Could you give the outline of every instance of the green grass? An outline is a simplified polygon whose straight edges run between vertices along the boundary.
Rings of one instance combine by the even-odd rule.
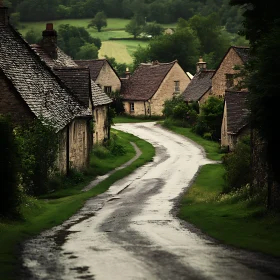
[[[226,195],[221,195],[223,180],[224,169],[222,164],[215,164],[213,165],[206,165],[202,167],[196,180],[186,193],[181,201],[180,209],[178,217],[187,221],[195,225],[208,235],[226,244],[241,248],[264,253],[270,255],[280,257],[280,242],[279,238],[280,226],[280,214],[274,214],[267,212],[264,206],[253,198],[249,199],[243,194],[244,190]]]
[[[155,153],[154,147],[149,143],[133,135],[113,130],[112,131],[118,135],[119,143],[128,147],[128,154],[120,159],[113,161],[112,156],[99,163],[94,159],[92,163],[96,169],[99,165],[106,166],[108,162],[107,170],[112,169],[132,158],[135,154],[132,150],[131,146],[129,142],[133,142],[139,147],[142,152],[141,156],[129,166],[114,173],[88,192],[80,192],[84,184],[80,184],[79,191],[76,186],[72,187],[74,190],[69,190],[65,192],[65,196],[55,199],[46,199],[46,197],[41,199],[26,199],[25,203],[22,207],[22,211],[23,219],[19,221],[14,221],[0,220],[0,246],[1,250],[0,257],[0,279],[11,280],[18,279],[17,273],[19,268],[18,251],[18,247],[20,243],[44,230],[60,224],[79,210],[84,204],[86,200],[104,192],[116,181],[126,176],[147,162],[152,160]]]
[[[221,160],[224,154],[220,152],[220,147],[219,143],[207,140],[192,132],[191,133],[191,128],[185,128],[169,125],[166,128],[174,132],[187,137],[197,143],[203,147],[206,153],[207,158],[211,159],[212,160]]]
[[[118,116],[114,118],[113,122],[116,123],[130,123],[147,122],[152,122],[160,120],[162,118],[155,116],[150,117],[142,116],[136,116],[125,115],[121,116]]]

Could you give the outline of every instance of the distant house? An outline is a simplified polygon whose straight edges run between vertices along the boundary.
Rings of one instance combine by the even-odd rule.
[[[52,70],[61,80],[66,85],[71,88],[74,93],[80,98],[82,103],[88,106],[91,111],[95,121],[93,139],[94,143],[102,142],[109,137],[108,112],[109,105],[112,101],[101,89],[94,81],[95,75],[88,66],[79,65],[70,57],[63,52],[57,45],[57,33],[53,28],[53,24],[49,22],[46,26],[46,30],[43,31],[43,38],[39,43],[31,45],[31,46],[40,57]],[[85,92],[88,89],[88,102]],[[85,80],[86,74],[88,78]],[[82,84],[78,84],[79,80]]]
[[[147,116],[156,115],[161,116],[165,100],[171,99],[174,95],[179,94],[185,89],[190,82],[190,79],[178,63],[176,59],[175,61],[168,63],[160,63],[156,61],[152,63],[141,63],[131,76],[122,80],[122,85],[121,94],[125,109],[125,113],[132,115],[143,115]]]
[[[249,57],[249,47],[235,46],[231,46],[221,61],[215,73],[212,78],[212,94],[217,97],[223,98],[226,90],[235,89],[241,79],[240,77],[236,78],[235,75],[241,71],[239,70],[233,69],[237,66],[242,66],[248,61]]]
[[[109,98],[112,92],[120,91],[121,85],[121,81],[119,77],[109,62],[105,59],[97,59],[93,60],[75,60],[76,64],[83,67],[88,67],[90,70],[91,78],[98,87],[94,86],[94,90],[96,97],[94,101],[94,108],[95,106],[94,116],[96,129],[95,130],[95,136],[96,142],[102,142],[104,139],[109,137],[108,123],[107,118],[108,114],[109,106],[112,102],[111,98]],[[106,96],[103,94],[106,93]]]
[[[81,170],[87,167],[89,162],[89,155],[91,144],[90,122],[92,119],[92,115],[89,109],[85,106],[80,101],[70,88],[65,85],[61,80],[38,56],[34,51],[15,29],[9,24],[8,15],[8,9],[1,6],[0,11],[0,99],[0,114],[5,115],[10,115],[12,120],[15,125],[20,125],[39,118],[51,122],[60,137],[59,152],[57,159],[57,167],[61,173],[67,173],[71,167],[76,169]]]
[[[249,110],[246,103],[248,96],[248,91],[225,91],[224,108],[223,119],[221,129],[221,146],[228,147],[229,152],[235,149],[236,144],[240,138],[245,135],[250,133],[249,122],[248,118],[249,116]]]
[[[174,34],[175,30],[174,28],[167,28],[164,30],[164,34],[169,35],[170,35]]]
[[[110,93],[116,91],[120,91],[121,85],[121,81],[118,75],[107,59],[96,59],[94,60],[75,60],[75,64],[76,63],[80,66],[85,67],[89,67],[91,75],[92,80],[103,89],[103,90],[106,94],[110,95]]]
[[[200,58],[197,64],[197,71],[195,75],[194,75],[184,91],[183,90],[182,96],[185,102],[187,103],[192,102],[196,102],[200,105],[204,103],[212,93],[211,88],[212,90],[212,80],[211,80],[215,72],[215,70],[207,70],[206,64],[201,57]]]

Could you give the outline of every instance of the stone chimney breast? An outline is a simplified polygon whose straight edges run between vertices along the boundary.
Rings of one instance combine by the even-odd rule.
[[[196,65],[197,67],[196,66],[197,70],[197,73],[201,71],[206,70],[207,64],[208,63],[204,62],[202,56],[201,57],[200,55],[199,60]]]
[[[3,0],[0,0],[0,24],[4,25],[8,25],[9,23],[8,8],[6,7],[4,7]]]
[[[47,23],[46,26],[46,28],[42,33],[43,38],[40,43],[41,46],[47,54],[49,54],[53,59],[57,59],[57,33],[53,28],[53,23]]]

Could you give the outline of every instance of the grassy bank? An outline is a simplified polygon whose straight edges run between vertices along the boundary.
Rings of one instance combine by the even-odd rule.
[[[104,158],[92,158],[91,165],[92,169],[88,171],[87,175],[76,184],[69,184],[69,186],[41,199],[36,199],[32,198],[26,199],[26,203],[22,207],[21,211],[23,220],[17,221],[0,220],[0,279],[10,280],[14,279],[18,279],[16,272],[18,271],[18,247],[20,242],[37,234],[44,230],[60,224],[71,216],[81,208],[86,200],[104,192],[115,182],[129,174],[140,166],[151,160],[154,155],[154,149],[152,145],[130,134],[123,133],[115,130],[112,130],[118,137],[117,143],[128,148],[125,155],[115,158],[110,155]],[[135,154],[130,142],[134,142],[142,151],[141,156],[129,166],[114,173],[94,188],[87,192],[81,192],[82,188],[88,183],[91,171],[92,173],[92,179],[99,173],[103,174],[130,160]]]
[[[264,253],[270,255],[280,257],[280,242],[279,238],[280,228],[280,214],[268,212],[261,197],[256,196],[252,198],[249,194],[249,190],[245,187],[238,191],[227,194],[222,194],[224,182],[223,176],[225,172],[223,164],[210,164],[204,166],[200,169],[192,186],[187,190],[180,203],[180,209],[178,217],[191,223],[208,235],[226,244],[245,249]],[[168,125],[168,129],[191,139],[200,145],[205,149],[207,157],[214,160],[221,160],[223,155],[220,151],[219,144],[204,139],[192,133],[189,128],[182,128]]]

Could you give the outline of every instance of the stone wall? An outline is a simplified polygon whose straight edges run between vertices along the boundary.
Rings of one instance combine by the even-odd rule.
[[[94,118],[95,122],[94,127],[94,133],[93,137],[95,145],[97,143],[98,143],[102,144],[104,139],[107,139],[108,137],[107,119],[108,113],[108,105],[105,105],[101,106],[97,106],[94,110]]]
[[[103,66],[96,81],[95,82],[101,86],[104,91],[104,89],[105,86],[111,86],[113,92],[114,91],[120,91],[121,86],[121,82],[120,80],[114,71],[110,66],[107,61],[106,61]]]
[[[8,80],[0,73],[0,114],[5,115],[10,115],[12,122],[16,124],[21,124],[27,121],[31,121],[34,117],[34,116],[31,112],[26,104],[19,95]]]
[[[226,82],[226,74],[234,74],[238,73],[238,70],[234,70],[233,67],[236,65],[243,65],[243,63],[241,59],[232,48],[229,51],[224,58],[220,66],[217,70],[212,79],[212,92],[214,96],[218,97],[223,98],[225,94],[225,90],[227,89]],[[234,81],[234,85],[237,85],[238,81],[236,78]]]
[[[87,120],[82,118],[80,119],[74,119],[70,125],[69,126],[69,148],[70,152],[69,157],[70,163],[70,167],[78,170],[82,170],[88,167],[89,160],[90,146],[89,124]]]
[[[147,107],[145,111],[145,103],[148,107],[148,102],[140,101],[124,101],[123,103],[124,105],[125,113],[134,116],[141,116],[148,115],[147,109]],[[131,112],[130,109],[130,103],[134,103],[134,112]]]
[[[174,65],[163,81],[158,90],[155,94],[151,99],[151,114],[154,115],[162,116],[163,112],[162,114],[163,106],[165,101],[171,99],[175,95],[173,94],[178,94],[182,93],[190,82],[190,79],[179,65],[180,64],[176,63]],[[175,81],[179,81],[180,83],[180,92],[175,92]]]

